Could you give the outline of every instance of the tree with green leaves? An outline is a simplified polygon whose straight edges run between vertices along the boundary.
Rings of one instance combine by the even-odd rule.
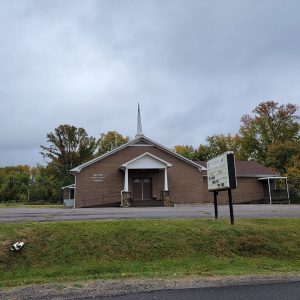
[[[123,136],[119,133],[115,131],[109,131],[106,133],[102,133],[97,143],[98,145],[98,155],[102,155],[122,145],[127,143],[129,141],[129,137],[127,136]]]
[[[42,150],[41,154],[46,160],[50,160],[49,165],[55,174],[57,178],[63,181],[71,181],[69,170],[93,158],[97,147],[97,143],[95,138],[88,135],[85,129],[65,124],[57,127],[54,131],[47,134],[47,138],[48,146],[41,146]]]
[[[233,136],[229,134],[226,136],[222,134],[214,135],[206,137],[207,144],[200,144],[196,150],[193,146],[183,145],[178,145],[174,146],[175,152],[189,159],[194,160],[199,160],[206,161],[223,153],[227,151],[233,151],[238,159],[242,159],[240,154],[241,148],[240,137],[237,135]]]
[[[61,186],[64,185],[55,175],[55,174],[51,168],[51,164],[47,166],[43,166],[38,163],[35,167],[31,168],[31,174],[32,178],[30,186],[30,190],[29,201],[38,201],[57,202],[60,198],[61,190]]]
[[[280,142],[275,142],[270,145],[269,146],[266,155],[266,166],[271,167],[276,170],[281,174],[285,174],[286,173],[288,168],[293,166],[294,162],[298,160],[300,160],[300,140],[293,141],[287,140],[288,141]]]
[[[300,126],[298,122],[299,118],[296,114],[297,106],[289,103],[280,105],[276,102],[272,101],[267,101],[259,104],[253,111],[254,115],[252,116],[247,114],[243,116],[241,120],[242,124],[240,128],[241,145],[242,155],[249,159],[256,160],[261,163],[266,164],[268,150],[271,145],[275,143],[283,143],[287,141],[294,141],[299,140],[299,134]]]
[[[0,201],[6,202],[9,201],[15,201],[17,202],[22,201],[26,201],[27,199],[28,190],[30,177],[30,167],[25,165],[25,166],[4,167],[0,168]]]
[[[288,178],[290,189],[290,193],[291,199],[295,202],[296,202],[300,203],[300,161],[299,157],[297,160],[296,157],[290,167],[287,168],[287,170],[286,174],[285,174]]]
[[[197,150],[192,146],[188,145],[175,145],[174,148],[173,148],[176,153],[187,158],[191,160],[197,160],[198,158],[197,154]]]
[[[231,136],[233,135],[214,134],[216,135],[208,136],[206,139],[207,143],[206,148],[207,155],[206,160],[208,160],[217,156],[227,151],[233,151],[237,159],[243,159],[241,155],[241,146],[240,137],[237,135]],[[198,149],[199,152],[201,149],[201,144]]]

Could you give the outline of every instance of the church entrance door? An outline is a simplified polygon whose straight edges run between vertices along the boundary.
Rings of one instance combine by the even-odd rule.
[[[151,200],[152,198],[152,179],[150,178],[134,178],[133,181],[133,200]]]

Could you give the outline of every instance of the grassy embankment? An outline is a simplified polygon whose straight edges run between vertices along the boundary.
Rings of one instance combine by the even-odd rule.
[[[71,281],[102,278],[155,277],[201,275],[205,276],[288,273],[300,273],[300,219],[237,220],[233,227],[225,220],[214,221],[210,220],[139,220],[32,223],[0,224],[0,287],[6,287],[32,283]],[[9,250],[10,244],[18,240],[25,240],[25,246],[18,254]]]

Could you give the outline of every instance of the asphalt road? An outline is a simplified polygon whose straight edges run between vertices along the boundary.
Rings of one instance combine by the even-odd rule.
[[[190,205],[188,206],[162,207],[130,208],[113,207],[107,208],[76,208],[78,209],[63,208],[0,208],[0,223],[31,221],[55,221],[78,220],[120,219],[157,219],[180,218],[214,218],[214,210],[213,205]],[[234,205],[234,211],[235,219],[244,218],[261,218],[284,217],[300,217],[300,205]],[[229,209],[227,205],[219,205],[219,217],[229,219]]]
[[[300,300],[300,282],[291,282],[289,283],[263,284],[256,285],[232,286],[209,288],[197,288],[177,290],[163,290],[144,293],[140,293],[120,296],[108,297],[103,297],[83,298],[86,299],[97,299],[102,300],[106,299],[115,300],[152,300],[156,299],[165,300],[187,300],[185,299],[210,300],[252,300],[260,299],[269,300]]]

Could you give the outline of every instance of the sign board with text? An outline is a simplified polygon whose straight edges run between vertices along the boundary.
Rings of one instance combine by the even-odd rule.
[[[237,184],[236,185],[236,180],[235,163],[234,156],[232,152],[225,152],[225,153],[208,161],[207,164],[207,173],[208,191],[219,191],[224,190],[235,189]]]

